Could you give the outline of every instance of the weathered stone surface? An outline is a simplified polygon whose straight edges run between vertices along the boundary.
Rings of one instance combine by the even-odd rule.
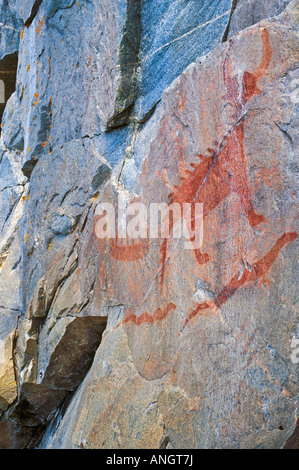
[[[0,60],[4,58],[5,56],[13,53],[18,50],[20,35],[20,31],[21,25],[19,19],[15,13],[14,6],[15,1],[4,0],[0,0],[0,26],[1,30],[0,39]]]
[[[20,62],[18,86],[18,98],[22,103],[21,123],[25,133],[24,163],[27,176],[31,173],[35,160],[55,146],[87,135],[91,137],[108,128],[115,128],[127,123],[134,104],[137,98],[134,114],[142,121],[161,98],[164,89],[198,56],[211,51],[221,40],[229,20],[231,0],[207,1],[199,10],[197,2],[163,2],[163,6],[158,2],[146,2],[141,12],[140,2],[135,0],[113,2],[99,1],[78,3],[73,1],[61,2],[52,0],[42,3],[30,27],[23,30],[19,53],[25,59]],[[68,125],[61,126],[62,121]],[[84,21],[82,30],[82,16]]]
[[[149,0],[144,3],[141,15],[142,35],[139,58],[140,65],[138,85],[139,89],[139,94],[135,108],[135,112],[140,120],[144,119],[162,97],[163,92],[175,78],[179,76],[187,66],[197,58],[211,52],[221,41],[229,21],[232,4],[232,0],[206,0],[199,2],[195,0],[188,1],[182,0],[170,1]]]
[[[230,37],[236,34],[240,31],[259,22],[264,19],[276,16],[283,12],[283,11],[290,2],[292,0],[235,0],[236,7],[232,16],[229,28],[228,36]]]
[[[282,2],[235,1],[105,1],[13,1],[10,13],[21,29],[16,91],[5,105],[0,150],[0,360],[0,448],[278,448],[296,446],[299,366],[291,362],[292,340],[299,337],[297,297],[298,201],[298,147],[298,39],[295,26],[298,22],[298,1]],[[203,203],[204,247],[185,250],[184,239],[99,240],[97,236],[98,210],[102,202],[117,203],[119,197],[127,202],[162,203]],[[243,31],[263,18],[270,18]]]
[[[25,179],[17,164],[17,160],[20,160],[20,155],[13,151],[11,152],[2,150],[2,159],[0,165],[1,169],[0,182],[1,199],[0,204],[0,232],[4,229],[5,224],[11,215],[13,210],[18,202],[24,190]]]
[[[23,131],[22,131],[20,119],[20,113],[19,104],[16,93],[14,92],[9,99],[6,104],[5,110],[2,121],[2,131],[1,133],[4,146],[8,149],[17,150],[20,152],[23,151],[24,147]],[[22,179],[25,180],[24,176]]]
[[[43,0],[19,0],[14,2],[15,3],[14,8],[18,16],[24,24],[26,23],[29,27],[29,24],[37,13],[39,7]]]

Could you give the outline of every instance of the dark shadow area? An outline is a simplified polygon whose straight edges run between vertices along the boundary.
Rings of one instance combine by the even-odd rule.
[[[107,322],[107,317],[77,317],[69,324],[51,356],[50,360],[41,383],[25,383],[19,390],[17,400],[3,415],[0,421],[0,449],[13,449],[36,448],[40,443],[49,425],[55,431],[55,416],[62,418],[74,393],[85,378],[92,364],[96,352],[101,342],[102,336],[106,328]]]

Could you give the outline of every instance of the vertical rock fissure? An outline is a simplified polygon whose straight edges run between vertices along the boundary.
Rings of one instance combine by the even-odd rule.
[[[48,432],[48,438],[51,433],[48,427],[52,425],[55,433],[56,426],[55,421],[58,415],[62,418],[72,397],[85,378],[92,365],[96,353],[101,343],[103,334],[107,325],[107,317],[89,317],[77,317],[69,324],[51,356],[44,375],[39,383],[36,381],[19,384],[18,398],[3,415],[0,421],[0,449],[11,448],[30,448],[37,447],[41,442],[46,432]]]
[[[231,10],[230,17],[225,31],[222,40],[222,42],[226,42],[228,39],[229,32],[231,23],[232,17],[237,7],[239,0],[233,0]]]

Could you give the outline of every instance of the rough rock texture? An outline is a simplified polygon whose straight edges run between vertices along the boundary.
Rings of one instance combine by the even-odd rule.
[[[0,60],[4,58],[5,56],[13,53],[18,50],[19,43],[20,37],[20,30],[21,24],[18,15],[16,15],[15,6],[16,1],[4,0],[0,0],[0,25],[1,29],[0,38]]]
[[[291,362],[291,341],[299,335],[297,264],[298,234],[298,91],[298,2],[218,1],[94,0],[90,1],[50,0],[1,2],[1,57],[18,52],[17,89],[7,101],[1,128],[0,153],[0,448],[277,448],[298,446],[298,365]],[[204,247],[186,250],[182,239],[99,240],[97,236],[98,210],[102,202],[116,204],[119,197],[128,202],[180,204],[195,202],[203,203]],[[6,25],[15,24],[18,48],[7,44]]]

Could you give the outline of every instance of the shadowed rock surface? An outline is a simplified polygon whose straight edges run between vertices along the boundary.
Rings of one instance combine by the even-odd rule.
[[[299,370],[294,349],[299,336],[298,293],[298,80],[298,1],[220,0],[163,1],[149,0],[47,0],[0,2],[0,76],[14,67],[18,74],[5,101],[0,141],[0,448],[184,448],[298,448],[298,388]],[[126,240],[97,238],[101,203],[116,204],[121,199],[126,202],[177,204],[181,208],[187,203],[203,203],[204,246],[185,249],[184,239],[146,238]],[[169,225],[170,233],[182,217],[175,215]]]

